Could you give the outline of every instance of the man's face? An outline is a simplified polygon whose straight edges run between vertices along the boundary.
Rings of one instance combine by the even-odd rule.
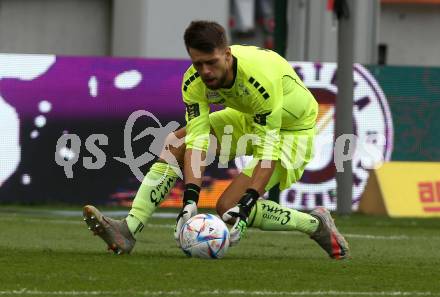
[[[193,65],[197,71],[200,75],[202,80],[209,89],[218,89],[224,86],[228,73],[232,67],[231,61],[232,57],[231,52],[229,47],[223,49],[216,48],[213,52],[209,53],[203,52],[196,49],[190,48],[188,50]]]

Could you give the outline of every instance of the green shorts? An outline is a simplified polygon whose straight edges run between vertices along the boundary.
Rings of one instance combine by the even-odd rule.
[[[313,157],[313,142],[315,135],[315,128],[301,130],[280,130],[280,143],[281,147],[280,158],[276,163],[274,172],[266,187],[266,191],[278,184],[281,191],[287,188],[300,179],[306,166]],[[245,155],[253,155],[253,147],[251,141],[246,141],[246,137],[242,136],[252,134],[253,117],[251,116],[230,108],[219,111],[214,112],[209,115],[211,129],[214,133],[220,148],[219,160],[223,163],[227,162],[237,157]],[[259,161],[254,159],[244,168],[243,173],[247,176],[251,177],[254,169]]]

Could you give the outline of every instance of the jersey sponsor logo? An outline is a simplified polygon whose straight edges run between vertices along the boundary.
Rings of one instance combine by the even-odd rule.
[[[297,209],[311,209],[317,206],[322,205],[330,209],[336,209],[336,171],[334,157],[334,144],[335,102],[337,90],[336,81],[337,64],[331,63],[292,62],[292,66],[308,88],[312,92],[319,103],[319,112],[316,126],[317,130],[314,146],[314,158],[307,166],[303,176],[300,181],[281,193],[280,202],[284,205]],[[378,166],[384,161],[390,161],[393,143],[393,129],[391,115],[386,98],[377,82],[367,69],[358,64],[354,64],[354,94],[353,98],[354,106],[353,112],[354,130],[358,143],[352,160],[353,168],[353,209],[357,209],[359,201],[367,182],[369,175],[368,169]]]
[[[267,123],[266,119],[267,121],[267,116],[269,116],[271,112],[267,112],[269,113],[259,114],[255,114],[254,118],[254,122],[260,125],[265,126],[266,126]]]
[[[198,103],[192,104],[187,104],[185,103],[187,115],[188,117],[188,121],[190,121],[195,118],[199,116],[200,116],[200,112],[199,105]]]
[[[220,93],[216,91],[211,90],[207,90],[206,95],[206,97],[209,101],[209,103],[216,104],[223,104],[225,101],[225,99],[223,99]]]

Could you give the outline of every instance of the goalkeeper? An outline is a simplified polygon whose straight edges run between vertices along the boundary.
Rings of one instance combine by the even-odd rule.
[[[281,206],[274,202],[258,198],[275,185],[284,190],[300,179],[307,164],[311,160],[318,106],[317,102],[287,61],[274,52],[251,46],[228,45],[224,28],[215,22],[203,21],[193,21],[184,33],[185,46],[193,63],[183,76],[182,94],[186,109],[186,126],[169,135],[159,160],[152,165],[137,193],[128,216],[122,220],[115,220],[102,215],[94,206],[84,206],[84,218],[90,229],[102,238],[115,253],[128,253],[133,249],[137,236],[160,203],[178,179],[179,167],[183,169],[185,188],[183,196],[183,207],[177,219],[174,237],[178,241],[179,228],[196,213],[204,167],[203,162],[213,147],[221,161],[228,161],[240,155],[252,155],[253,159],[231,183],[218,200],[216,208],[222,219],[232,225],[230,236],[231,246],[238,243],[249,226],[264,230],[283,231],[296,230],[307,234],[321,246],[332,259],[343,259],[349,256],[348,244],[338,231],[328,210],[320,206],[308,214]],[[222,110],[210,113],[210,104],[220,104],[227,107]],[[184,144],[177,145],[179,139],[184,139]],[[171,153],[174,158],[167,158]]]

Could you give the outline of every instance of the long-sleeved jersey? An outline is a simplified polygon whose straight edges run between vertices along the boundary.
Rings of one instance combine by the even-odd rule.
[[[301,130],[314,128],[317,112],[317,103],[313,96],[304,85],[289,63],[275,52],[252,46],[246,46],[232,45],[231,50],[235,60],[234,75],[235,79],[231,88],[223,88],[211,91],[203,82],[194,67],[190,66],[184,75],[182,86],[183,99],[186,106],[186,136],[185,140],[187,148],[192,148],[207,151],[209,140],[210,124],[209,120],[210,104],[220,104],[237,110],[253,118],[252,131],[261,140],[254,146],[254,157],[258,159],[273,160],[278,160],[280,148],[279,134],[280,130]]]

